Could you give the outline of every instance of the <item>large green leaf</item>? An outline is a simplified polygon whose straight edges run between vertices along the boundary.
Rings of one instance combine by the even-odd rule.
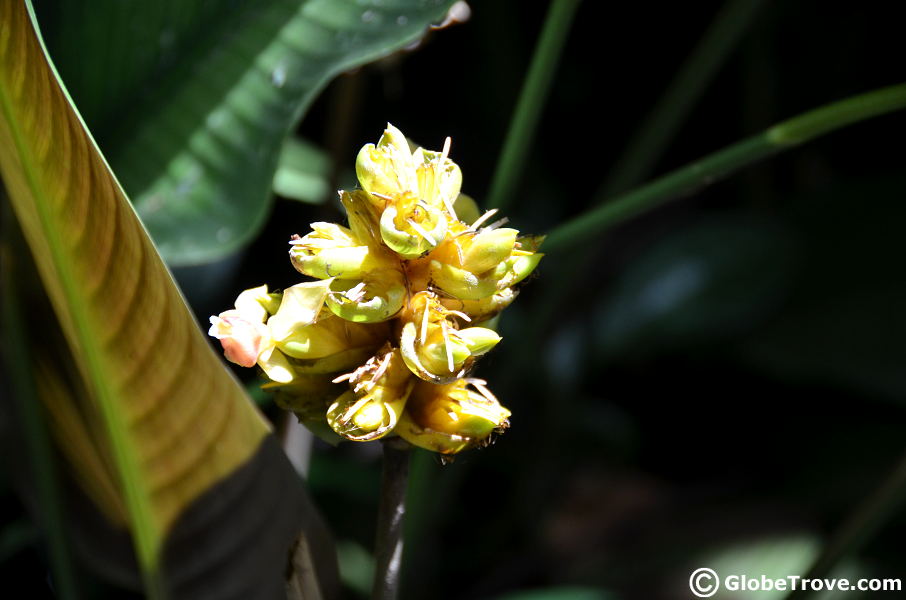
[[[60,58],[63,79],[73,83],[76,103],[87,106],[93,125],[103,132],[100,142],[165,259],[172,265],[196,264],[220,258],[236,250],[256,233],[267,216],[278,155],[284,139],[316,95],[333,76],[404,47],[423,35],[429,24],[442,18],[453,0],[260,0],[173,0],[157,2],[124,2],[117,0],[61,3],[60,26],[52,44],[53,55]]]
[[[312,528],[311,509],[300,503],[299,483],[262,418],[205,339],[121,189],[67,97],[45,55],[25,1],[0,2],[0,174],[54,312],[43,320],[60,325],[75,377],[67,376],[66,360],[40,360],[36,367],[39,393],[48,408],[60,450],[72,464],[74,477],[114,527],[126,527],[133,536],[137,558],[152,594],[161,585],[184,597],[228,597],[215,594],[224,584],[243,591],[242,598],[259,597],[254,591],[280,589],[290,543],[307,515]],[[218,578],[216,582],[198,584],[198,577]],[[255,539],[255,556],[245,551]],[[47,340],[35,335],[37,346]]]

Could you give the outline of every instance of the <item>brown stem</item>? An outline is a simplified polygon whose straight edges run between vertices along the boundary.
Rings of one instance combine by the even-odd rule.
[[[396,600],[398,594],[403,548],[403,519],[405,511],[405,500],[409,468],[410,452],[408,444],[398,439],[391,439],[383,442],[383,462],[381,494],[378,516],[375,549],[376,568],[372,591],[372,600]]]

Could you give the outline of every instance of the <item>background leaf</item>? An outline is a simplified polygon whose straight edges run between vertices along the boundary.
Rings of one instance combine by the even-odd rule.
[[[0,172],[56,317],[42,313],[50,329],[56,318],[66,341],[76,380],[65,381],[66,362],[50,362],[39,369],[39,392],[52,415],[59,444],[89,496],[98,498],[97,489],[115,489],[125,508],[125,515],[117,515],[112,503],[99,503],[112,528],[128,523],[150,595],[155,595],[162,561],[167,584],[177,597],[216,597],[217,586],[198,587],[197,577],[209,578],[220,569],[225,584],[249,597],[281,590],[288,546],[306,520],[309,533],[317,525],[311,509],[307,511],[298,481],[263,420],[201,334],[164,265],[48,64],[24,2],[2,3],[0,45]],[[257,539],[254,557],[245,552],[250,533]],[[264,493],[268,497],[263,514],[254,500]]]
[[[286,141],[279,157],[279,161],[273,184],[274,192],[284,197],[312,204],[322,204],[328,199],[329,191],[330,159],[325,153],[310,143],[296,137],[290,137]]]
[[[196,264],[219,259],[239,248],[259,230],[267,215],[278,154],[284,139],[320,90],[334,76],[406,46],[421,37],[430,23],[441,20],[452,0],[403,0],[363,2],[351,0],[185,1],[127,3],[109,0],[102,2],[61,2],[58,33],[51,42],[52,55],[60,58],[63,80],[71,83],[76,104],[86,103],[91,127],[100,132],[100,142],[165,259],[172,265]]]
[[[782,301],[795,275],[797,266],[794,238],[776,222],[743,215],[728,215],[675,230],[636,257],[602,298],[596,320],[597,348],[610,358],[629,353],[651,353],[692,343],[709,341],[751,330]]]

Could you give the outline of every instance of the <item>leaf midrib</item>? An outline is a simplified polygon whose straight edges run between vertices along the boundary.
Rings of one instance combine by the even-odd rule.
[[[15,118],[14,104],[5,86],[0,86],[0,106],[21,165],[24,179],[34,200],[33,206],[39,222],[69,310],[68,314],[72,322],[71,332],[75,336],[84,365],[92,381],[96,383],[95,396],[117,468],[130,519],[140,565],[146,574],[156,574],[161,542],[160,532],[150,507],[150,496],[140,474],[140,466],[135,449],[126,436],[127,422],[114,399],[119,395],[105,376],[106,371],[100,349],[90,331],[90,318],[76,286],[71,266],[52,226],[53,219],[49,213],[49,202],[40,183],[23,135]],[[55,74],[36,24],[33,8],[29,0],[27,4],[28,16],[39,46],[51,71]],[[70,110],[74,110],[64,87],[59,83]],[[88,136],[89,149],[98,150],[93,140]],[[71,112],[66,118],[73,117]]]

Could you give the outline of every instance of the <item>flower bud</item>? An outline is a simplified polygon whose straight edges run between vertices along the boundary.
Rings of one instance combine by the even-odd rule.
[[[347,321],[336,316],[324,306],[333,279],[298,284],[286,289],[276,314],[269,319],[267,324],[273,342],[282,353],[293,359],[289,363],[294,374],[335,373],[360,363],[366,358],[386,339],[387,330],[386,326],[363,325]]]
[[[388,123],[386,128],[377,145],[367,143],[360,151],[356,160],[356,173],[361,187],[369,193],[392,197],[416,189],[415,170],[413,159],[407,140],[400,130]]]
[[[360,243],[366,245],[373,254],[376,260],[396,260],[381,244],[381,239],[379,223],[380,215],[384,208],[386,201],[382,199],[379,207],[374,204],[375,199],[363,190],[355,190],[351,192],[344,191],[340,193],[341,203],[346,211],[350,229],[355,239]]]
[[[465,300],[454,298],[440,298],[441,302],[446,309],[466,314],[474,323],[482,323],[495,317],[514,300],[518,292],[512,288],[504,288],[504,289],[488,297],[478,300]]]
[[[275,314],[268,321],[268,326],[274,339],[279,341],[287,338],[299,329],[315,322],[320,314],[326,298],[329,293],[332,280],[328,279],[323,281],[305,282],[290,287],[284,290],[282,300]]]
[[[403,306],[407,291],[403,274],[397,269],[382,269],[369,272],[360,281],[350,280],[334,280],[331,285],[331,293],[327,298],[327,305],[333,313],[344,319],[359,323],[375,323],[387,320],[395,316]]]
[[[400,349],[407,366],[420,378],[433,383],[446,383],[465,374],[473,365],[475,357],[486,352],[500,340],[499,336],[491,330],[475,327],[458,331],[452,317],[469,318],[464,315],[445,309],[436,296],[428,292],[420,292],[413,297],[403,319],[406,323],[403,328],[400,341]]]
[[[520,282],[536,268],[543,255],[519,248],[519,243],[510,253],[509,256],[484,272],[475,272],[456,265],[466,263],[467,258],[473,255],[453,251],[446,245],[430,255],[430,276],[438,288],[457,299],[466,300],[481,300]],[[483,266],[488,262],[476,257],[474,265]],[[488,237],[488,241],[496,239]],[[435,256],[442,260],[434,260]],[[525,238],[532,240],[537,238]]]
[[[498,288],[502,289],[510,287],[520,282],[533,272],[544,255],[536,253],[524,253],[520,251],[515,251],[511,257],[504,262],[503,276],[498,281]]]
[[[470,327],[456,332],[456,336],[466,345],[471,356],[479,356],[484,354],[489,351],[501,341],[501,336],[491,329],[480,327]]]
[[[366,244],[355,237],[350,229],[330,223],[312,222],[312,232],[301,238],[296,238],[290,241],[291,247],[290,254],[292,263],[299,272],[320,279],[335,277],[355,278],[380,264]]]
[[[346,325],[357,325],[335,316],[329,310],[324,318],[315,323],[294,330],[285,338],[277,342],[278,348],[290,357],[300,359],[316,359],[334,355],[350,349],[348,341],[344,335],[347,331]]]
[[[287,337],[276,342],[277,347],[291,358],[297,359],[294,363],[296,372],[319,373],[336,373],[362,363],[379,346],[387,339],[387,328],[377,325],[354,323],[336,316],[326,308],[315,322],[292,331]]]
[[[441,377],[446,377],[452,375],[460,370],[471,355],[468,345],[451,328],[446,331],[441,327],[435,327],[430,330],[424,342],[415,344],[419,364],[426,370],[432,374]]]
[[[447,230],[447,219],[441,209],[430,206],[409,193],[401,196],[383,211],[380,221],[380,229],[383,242],[390,248],[405,259],[416,258],[432,250],[443,240]]]
[[[239,294],[234,304],[237,310],[250,319],[256,321],[264,322],[269,315],[273,315],[279,307],[281,302],[281,294],[269,293],[267,284],[258,287],[245,290]]]
[[[335,376],[339,373],[346,372],[363,364],[373,355],[376,348],[387,339],[386,333],[378,339],[372,340],[376,343],[351,348],[325,357],[308,359],[290,358],[292,369],[296,375],[328,375]],[[338,317],[334,317],[339,321],[345,322]],[[364,325],[352,324],[353,325],[365,327]],[[368,325],[370,329],[376,325]]]
[[[426,202],[430,206],[438,208],[446,208],[452,218],[457,218],[454,205],[460,194],[462,176],[458,165],[448,158],[450,146],[450,138],[446,138],[444,147],[441,152],[430,151],[419,147],[413,154],[418,185],[416,189],[419,198]]]
[[[295,378],[295,372],[287,357],[272,344],[262,351],[258,358],[258,364],[262,369],[268,378],[279,383],[291,383]]]
[[[447,241],[432,255],[433,259],[470,272],[477,275],[485,272],[493,268],[510,257],[514,249],[518,231],[510,228],[499,228],[476,231],[467,231]]]
[[[491,277],[482,277],[471,272],[433,259],[430,263],[430,276],[436,287],[455,298],[465,300],[480,300],[491,296],[498,291],[498,279]]]
[[[487,389],[484,381],[473,379],[459,379],[447,385],[436,385],[419,381],[412,392],[395,432],[411,444],[442,454],[454,454],[466,449],[488,443],[492,434],[507,429],[510,411],[503,407]]]
[[[397,424],[415,381],[403,362],[398,349],[390,349],[389,345],[354,372],[333,381],[349,380],[351,388],[332,403],[327,412],[327,421],[338,434],[353,441],[365,441],[377,439],[389,433]]]

